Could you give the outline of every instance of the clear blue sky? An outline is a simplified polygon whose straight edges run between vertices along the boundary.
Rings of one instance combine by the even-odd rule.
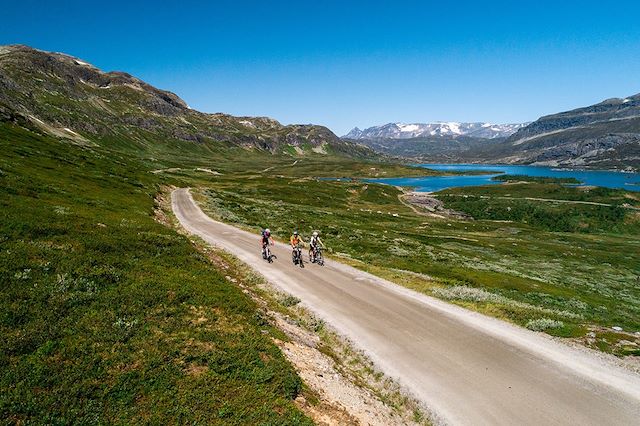
[[[195,109],[210,112],[225,112],[237,115],[267,115],[286,123],[322,123],[341,135],[357,124],[360,128],[388,122],[465,121],[518,122],[610,98],[640,93],[640,2],[636,1],[414,1],[316,1],[310,2],[248,1],[183,1],[171,6],[156,6],[154,2],[22,1],[3,2],[0,14],[0,44],[21,43],[78,56],[105,70],[125,70],[156,86],[176,93]]]

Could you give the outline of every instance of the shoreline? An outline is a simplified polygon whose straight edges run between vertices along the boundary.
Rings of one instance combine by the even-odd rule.
[[[415,166],[429,168],[430,165],[435,166],[445,165],[450,166],[494,166],[499,167],[503,166],[510,167],[530,167],[549,168],[556,171],[585,172],[610,172],[630,174],[640,174],[640,168],[637,168],[630,166],[623,168],[610,168],[606,169],[593,167],[575,167],[556,165],[530,163],[530,164],[503,163],[491,162],[486,163],[480,162],[476,163],[470,162],[457,163],[455,162],[444,162],[440,163],[410,163]]]

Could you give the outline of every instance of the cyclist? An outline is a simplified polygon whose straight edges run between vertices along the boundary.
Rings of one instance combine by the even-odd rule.
[[[322,247],[323,248],[325,247],[319,236],[319,233],[316,231],[314,231],[311,238],[310,237],[309,248],[309,259],[310,257],[312,263],[316,262],[316,255],[318,247]]]
[[[305,243],[304,242],[302,238],[299,234],[297,230],[296,231],[295,230],[290,238],[290,243],[292,248],[295,254],[296,249],[298,249],[298,245],[299,246]]]
[[[267,259],[266,250],[266,249],[269,244],[274,245],[274,241],[269,228],[265,228],[261,233],[261,239],[260,237],[262,252],[263,259]]]

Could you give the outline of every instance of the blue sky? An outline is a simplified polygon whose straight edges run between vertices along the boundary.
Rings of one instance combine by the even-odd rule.
[[[640,1],[525,1],[521,2],[344,1],[287,2],[271,1],[183,1],[171,6],[156,6],[156,2],[122,1],[97,2],[63,1],[54,2],[25,0],[3,3],[0,30],[0,44],[21,43],[46,50],[62,51],[86,60],[103,69],[127,71],[158,87],[175,92],[192,107],[201,111],[274,117],[284,123],[314,123],[326,125],[340,135],[355,126],[364,127],[388,122],[467,121],[516,122],[533,120],[542,115],[640,92]]]

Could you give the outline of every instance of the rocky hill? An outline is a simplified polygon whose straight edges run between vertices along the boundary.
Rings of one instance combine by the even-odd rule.
[[[640,167],[640,94],[623,99],[613,98],[594,105],[542,117],[512,135],[490,155],[501,161],[565,166],[614,167]]]
[[[66,54],[47,52],[20,45],[0,46],[0,121],[12,121],[81,144],[124,144],[142,150],[146,149],[152,144],[175,141],[208,144],[218,147],[235,146],[274,153],[289,153],[295,155],[306,153],[338,153],[356,156],[371,156],[371,151],[361,145],[342,141],[326,127],[311,125],[283,125],[273,119],[264,117],[236,117],[221,113],[209,114],[190,109],[186,103],[173,93],[158,89],[124,72],[105,72],[84,61]]]

